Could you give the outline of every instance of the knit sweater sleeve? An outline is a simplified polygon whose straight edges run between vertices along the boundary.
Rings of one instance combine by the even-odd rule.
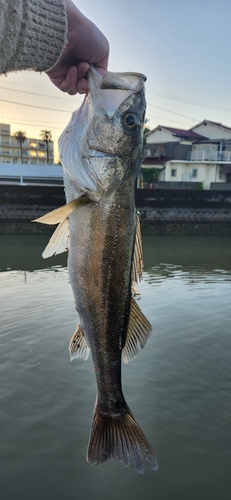
[[[39,72],[48,70],[55,64],[61,55],[66,42],[67,23],[64,0],[0,0],[0,74],[20,70],[32,69]]]

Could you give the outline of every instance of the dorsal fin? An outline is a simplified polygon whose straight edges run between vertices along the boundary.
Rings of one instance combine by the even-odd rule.
[[[131,298],[130,314],[129,319],[128,328],[126,337],[126,341],[123,350],[123,355],[125,363],[127,363],[133,359],[133,357],[137,355],[140,347],[143,350],[150,336],[152,330],[152,326],[142,312],[134,298]]]
[[[76,330],[73,335],[70,342],[69,347],[70,359],[71,361],[76,358],[80,358],[86,360],[88,359],[89,355],[90,349],[85,339],[83,331],[80,324],[78,324]]]

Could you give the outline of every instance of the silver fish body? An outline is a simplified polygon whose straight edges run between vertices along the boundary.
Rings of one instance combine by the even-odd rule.
[[[92,464],[99,464],[111,457],[115,457],[126,465],[130,465],[139,472],[143,472],[142,453],[153,470],[157,470],[157,462],[154,453],[136,422],[124,398],[121,382],[121,357],[127,343],[131,352],[138,342],[133,336],[134,316],[143,325],[146,321],[131,295],[131,276],[136,232],[135,183],[140,165],[142,145],[142,133],[145,113],[144,76],[137,74],[118,74],[108,73],[103,77],[91,68],[89,74],[89,93],[81,107],[73,117],[60,139],[59,143],[61,158],[64,168],[65,190],[68,204],[83,195],[90,201],[69,214],[70,242],[68,262],[69,273],[79,319],[79,325],[71,343],[76,356],[86,357],[87,349],[91,351],[97,387],[97,397],[94,412],[92,430],[87,453],[87,461]],[[150,335],[149,322],[141,328],[144,337]]]

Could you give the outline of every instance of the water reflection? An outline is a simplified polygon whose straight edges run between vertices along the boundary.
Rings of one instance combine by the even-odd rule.
[[[192,284],[205,281],[213,283],[220,281],[231,281],[231,238],[210,237],[153,237],[143,236],[144,256],[144,272],[149,283],[159,283],[164,279],[181,280]]]
[[[0,271],[19,270],[28,271],[32,271],[49,267],[57,268],[59,266],[65,267],[67,264],[67,252],[50,258],[45,260],[42,257],[42,253],[49,240],[49,236],[45,235],[0,235]]]
[[[48,241],[47,236],[21,236],[0,236],[0,300],[1,308],[0,341],[0,461],[1,465],[0,484],[1,498],[9,500],[75,500],[77,496],[82,500],[115,500],[130,497],[134,500],[166,499],[177,500],[229,500],[231,488],[230,466],[231,456],[230,420],[231,416],[230,381],[230,355],[231,351],[230,316],[231,238],[204,238],[144,237],[144,257],[145,263],[144,280],[141,284],[139,304],[153,326],[152,336],[145,350],[128,365],[123,365],[123,387],[128,403],[141,427],[157,453],[160,470],[155,474],[146,467],[144,477],[112,460],[100,467],[90,467],[85,460],[95,398],[95,384],[91,360],[85,363],[81,359],[69,363],[68,344],[76,326],[77,318],[66,266],[67,253],[44,261],[41,254]]]

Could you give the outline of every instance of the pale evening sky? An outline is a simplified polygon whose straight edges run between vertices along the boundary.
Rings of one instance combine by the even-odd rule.
[[[110,43],[110,51],[109,71],[132,71],[144,73],[147,77],[146,89],[148,126],[153,128],[159,124],[182,128],[189,128],[205,118],[231,126],[231,0],[112,0],[75,0],[74,4],[105,33]],[[0,122],[11,123],[13,132],[20,130],[25,131],[28,137],[38,137],[41,129],[52,130],[53,137],[56,141],[69,120],[72,112],[77,109],[82,101],[82,96],[71,97],[62,93],[53,86],[45,74],[40,75],[32,72],[22,72],[0,77]]]

